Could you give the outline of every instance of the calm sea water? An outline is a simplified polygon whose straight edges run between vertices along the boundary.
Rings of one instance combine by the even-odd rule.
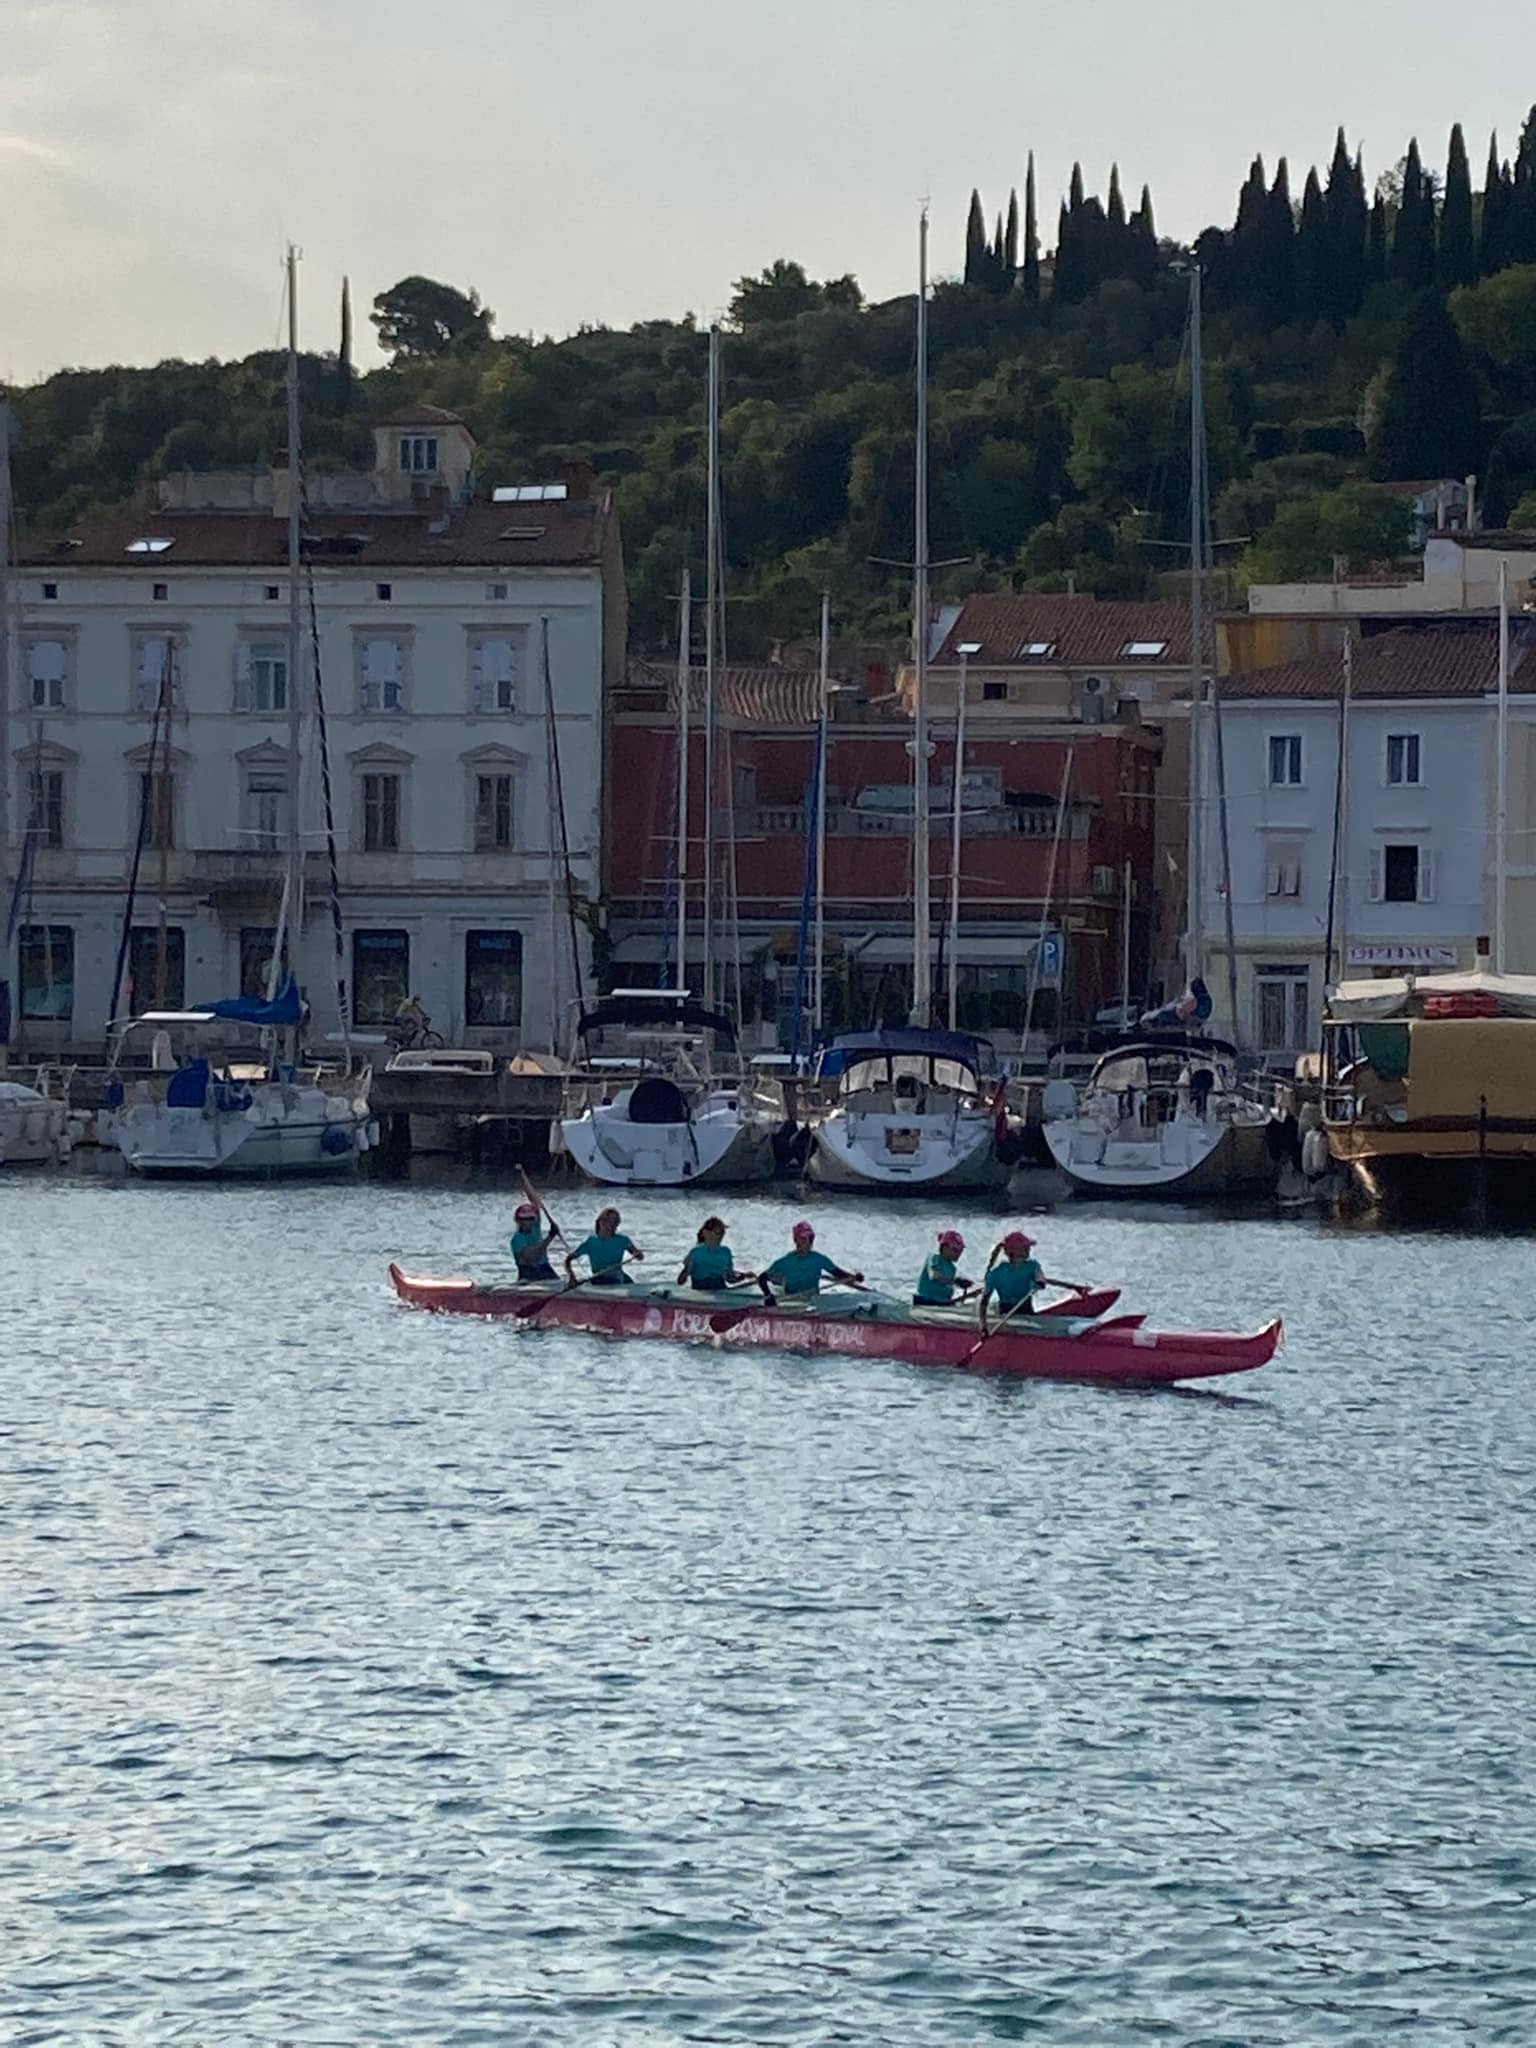
[[[621,1344],[413,1315],[386,1293],[385,1260],[402,1252],[452,1269],[502,1243],[512,1197],[490,1189],[136,1187],[0,1175],[0,2039],[9,2044],[919,2043],[1530,2043],[1536,2036],[1536,1466],[1529,1243],[1066,1209],[1041,1229],[1048,1271],[1116,1282],[1157,1320],[1249,1327],[1282,1309],[1290,1344],[1272,1368],[1214,1393],[1136,1395],[968,1381],[885,1364]],[[911,1282],[938,1212],[822,1202],[822,1244],[892,1285]],[[692,1238],[693,1206],[656,1197],[625,1206],[640,1243],[674,1258]],[[777,1248],[799,1203],[749,1197],[726,1208],[742,1256]],[[578,1192],[557,1205],[583,1225],[597,1203]]]

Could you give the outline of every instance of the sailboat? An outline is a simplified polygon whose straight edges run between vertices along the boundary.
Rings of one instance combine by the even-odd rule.
[[[924,208],[919,223],[914,524],[913,650],[915,678],[913,757],[914,837],[913,998],[910,1026],[902,1030],[848,1035],[835,1040],[818,1061],[817,1078],[834,1089],[830,1104],[815,1120],[807,1171],[813,1183],[831,1188],[924,1191],[982,1191],[1006,1186],[1010,1171],[997,1154],[1000,1087],[987,1085],[996,1065],[994,1050],[985,1038],[933,1028],[929,857],[930,809],[927,681],[929,618],[927,329],[928,325],[928,216]],[[962,787],[963,734],[957,729],[956,804]]]
[[[1190,497],[1191,665],[1188,896],[1188,990],[1178,1001],[1141,1019],[1142,1040],[1123,1043],[1101,1057],[1079,1095],[1067,1082],[1052,1082],[1045,1092],[1043,1137],[1055,1162],[1083,1194],[1180,1199],[1215,1194],[1273,1191],[1278,1179],[1281,1151],[1270,1144],[1271,1111],[1243,1090],[1236,1044],[1204,1035],[1213,1005],[1202,977],[1204,933],[1204,851],[1205,581],[1210,561],[1209,490],[1202,365],[1202,275],[1196,264],[1190,276]],[[1226,933],[1227,992],[1235,1028],[1237,1010],[1236,953],[1220,707],[1211,702]]]
[[[301,1069],[298,1048],[306,1008],[291,966],[281,982],[282,960],[297,960],[303,917],[299,796],[303,738],[300,653],[303,646],[300,433],[295,250],[287,256],[289,493],[288,518],[289,634],[287,855],[280,912],[265,998],[224,998],[190,1010],[149,1009],[118,1028],[105,1110],[97,1132],[115,1143],[130,1171],[147,1176],[223,1177],[351,1174],[379,1134],[368,1105],[366,1068],[331,1076]],[[147,1033],[151,1046],[150,1076],[138,1077],[122,1063],[130,1045]],[[155,720],[169,735],[171,676],[169,653]],[[142,818],[134,881],[144,837]]]

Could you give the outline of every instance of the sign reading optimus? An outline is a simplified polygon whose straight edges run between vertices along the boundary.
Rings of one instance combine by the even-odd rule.
[[[1349,967],[1393,967],[1415,969],[1437,968],[1454,969],[1458,964],[1458,952],[1454,946],[1441,944],[1360,944],[1347,947],[1347,963]]]

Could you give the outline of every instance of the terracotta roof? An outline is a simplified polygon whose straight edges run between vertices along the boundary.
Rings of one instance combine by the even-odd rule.
[[[1362,698],[1458,698],[1484,695],[1497,688],[1498,640],[1497,625],[1480,619],[1446,624],[1404,626],[1365,639],[1356,645],[1352,666],[1352,695]],[[1236,673],[1222,680],[1221,691],[1226,699],[1338,699],[1342,691],[1342,654],[1331,652],[1265,668]],[[1514,688],[1536,687],[1536,625],[1516,620],[1511,632],[1511,677]]]
[[[465,425],[462,416],[450,410],[427,404],[406,405],[389,413],[373,424],[380,426],[424,426]]]
[[[819,683],[817,670],[772,664],[751,665],[733,664],[716,668],[716,716],[738,726],[758,728],[807,727],[817,723]],[[677,715],[677,676],[675,663],[637,661],[631,664],[629,679],[634,687],[665,691],[669,715]],[[690,673],[689,716],[702,719],[706,697],[706,672],[696,665]]]
[[[1445,537],[1453,538],[1461,547],[1474,550],[1519,553],[1536,551],[1536,532],[1517,530],[1495,530],[1481,529],[1474,534],[1458,533]]]
[[[933,661],[945,665],[956,664],[961,643],[980,643],[983,653],[970,658],[980,665],[1036,667],[1144,666],[1154,674],[1189,664],[1189,617],[1184,607],[1161,603],[1100,600],[1085,596],[1038,596],[983,592],[966,600]],[[1166,653],[1153,657],[1129,657],[1124,650],[1134,642],[1165,642]],[[1055,651],[1048,657],[1025,658],[1020,650],[1033,643],[1051,644]]]
[[[603,546],[602,507],[595,499],[516,505],[476,503],[445,513],[429,504],[409,511],[367,510],[316,514],[305,523],[306,547],[317,566],[375,568],[421,566],[497,567],[579,565],[597,561]],[[185,568],[283,567],[287,559],[287,521],[268,512],[129,510],[109,514],[60,537],[24,542],[19,555],[21,564],[54,569],[106,567],[158,580]],[[125,551],[133,539],[151,537],[171,539],[171,548],[132,556]]]

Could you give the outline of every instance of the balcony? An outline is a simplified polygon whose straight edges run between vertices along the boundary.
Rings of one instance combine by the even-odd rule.
[[[1056,833],[1055,805],[1001,805],[965,808],[961,819],[964,838],[1018,836],[1049,841]],[[828,836],[912,837],[911,813],[861,809],[855,806],[833,805],[827,809]],[[807,825],[804,804],[758,806],[747,815],[746,833],[768,839],[803,837]],[[952,828],[952,814],[948,802],[935,801],[930,812],[930,835],[947,838]],[[1070,838],[1086,836],[1087,816],[1078,812],[1071,821]]]
[[[184,856],[191,885],[204,893],[215,910],[236,909],[256,904],[269,908],[283,887],[286,853],[282,847],[244,847],[236,849],[198,850]],[[306,891],[329,885],[329,864],[325,852],[311,850],[303,855],[303,881]]]

